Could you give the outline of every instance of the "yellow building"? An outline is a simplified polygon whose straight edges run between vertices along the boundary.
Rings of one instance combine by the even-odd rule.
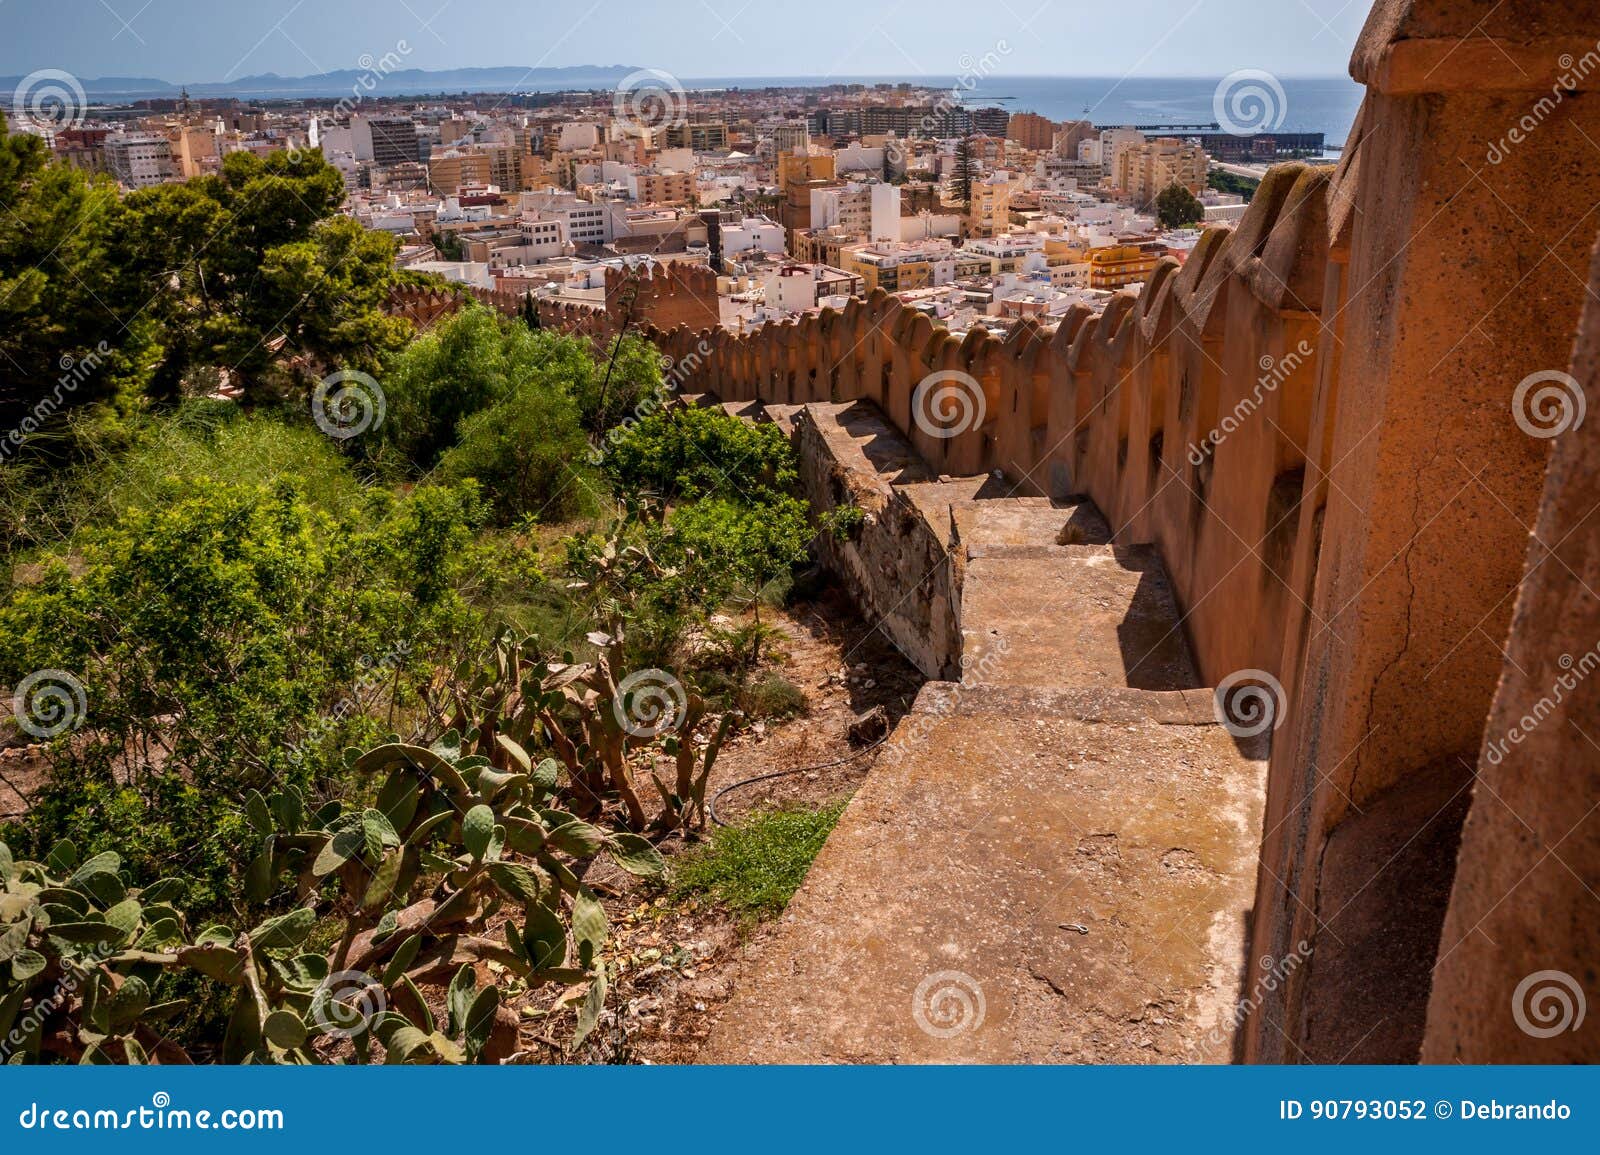
[[[956,276],[980,275],[987,270],[988,261],[964,252],[958,254],[946,244],[930,242],[924,245],[881,244],[846,246],[839,253],[838,267],[862,278],[863,292],[870,294],[876,287],[892,292],[932,287],[938,282],[936,268],[941,264],[947,265],[946,280]]]
[[[1157,255],[1136,245],[1121,245],[1093,249],[1088,253],[1089,275],[1089,287],[1095,289],[1115,290],[1131,284],[1146,281],[1155,268],[1158,260]]]
[[[973,236],[987,238],[996,236],[1010,231],[1010,217],[1014,184],[1010,181],[991,178],[973,184],[968,215],[968,233]]]
[[[692,173],[662,172],[658,173],[640,173],[637,178],[637,202],[644,204],[687,205],[695,198],[695,177]]]
[[[462,185],[486,185],[492,182],[492,165],[490,155],[477,151],[451,151],[431,156],[428,165],[430,187],[438,196],[454,196]]]
[[[215,133],[208,127],[184,126],[178,128],[171,134],[173,162],[179,176],[186,179],[217,171],[220,165],[218,143]]]
[[[777,182],[783,198],[780,204],[780,222],[788,231],[791,241],[797,232],[811,227],[811,188],[836,179],[835,156],[830,152],[806,153],[780,153],[777,162]]]
[[[1198,195],[1207,186],[1207,156],[1199,146],[1174,138],[1159,138],[1125,148],[1117,152],[1113,169],[1113,185],[1118,192],[1141,204],[1149,204],[1165,189],[1175,183]]]

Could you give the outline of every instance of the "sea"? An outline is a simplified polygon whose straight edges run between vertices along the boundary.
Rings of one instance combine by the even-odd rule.
[[[1100,125],[1145,124],[1202,124],[1225,120],[1216,107],[1219,91],[1226,97],[1253,81],[1236,77],[1057,77],[1035,76],[940,77],[728,78],[684,78],[681,83],[690,90],[902,83],[955,91],[969,107],[998,106],[1013,112],[1033,112],[1053,120],[1086,119]],[[1273,77],[1282,95],[1258,77],[1253,84],[1266,95],[1272,129],[1285,132],[1322,132],[1329,147],[1342,146],[1349,134],[1365,89],[1347,77]]]

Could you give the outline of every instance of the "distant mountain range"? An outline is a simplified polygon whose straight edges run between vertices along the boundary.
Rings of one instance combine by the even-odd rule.
[[[349,69],[310,76],[285,77],[270,73],[244,77],[226,82],[194,82],[184,85],[151,78],[122,77],[78,78],[86,94],[92,103],[114,103],[145,99],[176,99],[186,86],[191,97],[228,97],[251,99],[339,98],[358,90],[366,97],[402,96],[446,92],[523,92],[597,89],[611,88],[638,69],[621,65],[530,68],[512,67],[481,67],[441,70],[405,69],[384,73],[378,65],[368,69]],[[0,77],[0,93],[14,90],[25,80],[23,76]]]

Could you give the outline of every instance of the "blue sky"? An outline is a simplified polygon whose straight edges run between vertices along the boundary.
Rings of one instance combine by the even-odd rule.
[[[178,82],[227,80],[267,72],[296,75],[358,67],[362,56],[381,58],[404,40],[406,64],[420,68],[608,64],[658,68],[682,77],[828,76],[877,75],[950,77],[986,55],[1001,61],[1001,75],[1217,76],[1242,68],[1262,68],[1283,76],[1342,74],[1370,3],[1366,0],[899,0],[661,0],[15,0],[0,0],[0,75],[59,67],[82,77],[141,76]]]

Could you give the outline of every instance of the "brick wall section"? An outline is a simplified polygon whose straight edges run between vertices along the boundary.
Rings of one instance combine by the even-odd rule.
[[[705,266],[664,264],[626,273],[613,269],[606,271],[605,307],[541,300],[536,303],[541,321],[548,328],[602,339],[614,335],[626,315],[636,330],[712,327],[719,323],[715,274]],[[387,306],[392,314],[412,321],[418,328],[427,328],[471,298],[510,317],[521,317],[524,293],[513,290],[488,290],[460,285],[447,289],[426,289],[407,286],[394,291]]]

